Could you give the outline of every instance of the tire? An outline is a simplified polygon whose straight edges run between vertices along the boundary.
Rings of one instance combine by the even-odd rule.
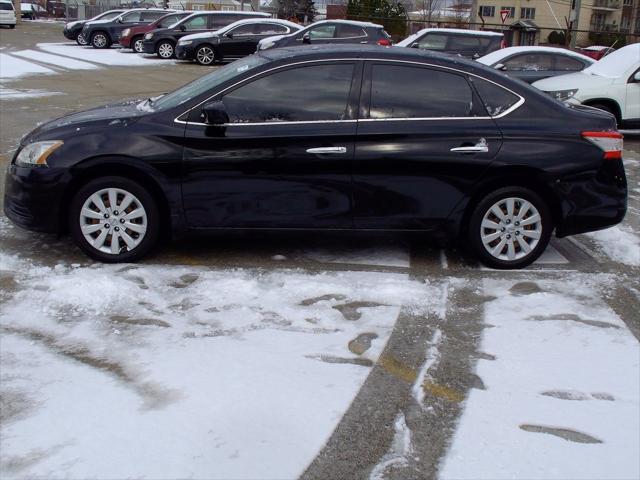
[[[144,257],[158,241],[160,229],[160,218],[157,204],[150,193],[138,183],[124,177],[110,176],[96,179],[89,182],[76,193],[71,202],[68,219],[69,231],[76,244],[90,257],[96,260],[107,263],[134,262]],[[116,208],[111,208],[110,199],[115,199]],[[123,211],[117,210],[118,206],[125,206]]]
[[[10,29],[15,29],[16,25],[14,24],[10,25],[9,26]]]
[[[168,59],[173,58],[175,54],[175,50],[174,45],[171,41],[166,40],[162,40],[157,44],[156,49],[156,53],[158,57],[164,59]]]
[[[137,53],[144,53],[143,46],[143,36],[137,36],[133,38],[132,37],[130,45],[132,50]]]
[[[535,261],[545,250],[549,242],[553,228],[553,221],[550,209],[538,194],[527,188],[514,186],[500,189],[485,196],[477,205],[470,216],[467,237],[468,244],[474,253],[482,263],[489,267],[501,269],[517,269],[526,267]]]
[[[218,55],[211,45],[201,45],[196,51],[194,55],[195,60],[198,64],[208,66],[219,60],[218,59]]]
[[[617,125],[621,124],[620,123],[620,119],[617,113],[614,108],[613,108],[607,104],[599,103],[595,103],[593,104],[589,104],[589,106],[602,110],[611,114],[615,117]]]
[[[88,44],[87,40],[86,40],[82,34],[80,32],[76,38],[76,43],[80,46],[87,46]]]
[[[92,34],[91,37],[91,44],[94,48],[99,49],[105,49],[111,47],[111,42],[107,34],[103,32],[99,31]]]

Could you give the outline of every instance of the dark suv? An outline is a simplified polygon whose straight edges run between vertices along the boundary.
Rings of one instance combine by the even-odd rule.
[[[110,20],[100,20],[86,23],[83,28],[82,35],[87,42],[95,48],[101,49],[108,48],[114,43],[118,43],[121,32],[125,29],[144,24],[148,24],[171,12],[171,11],[159,9],[133,9],[123,13],[117,17]]]
[[[102,13],[90,19],[84,20],[80,20],[66,23],[63,32],[64,35],[67,39],[74,40],[81,46],[87,45],[87,41],[82,34],[83,27],[88,23],[100,20],[105,21],[112,20],[121,15],[126,10],[121,9],[117,10],[110,10]]]
[[[330,44],[334,45],[345,44],[376,44],[386,46],[391,46],[391,38],[382,25],[372,23],[347,20],[326,20],[316,22],[299,31],[289,35],[282,35],[269,37],[260,41],[258,45],[258,50],[308,44]]]
[[[502,33],[486,31],[440,28],[426,28],[411,35],[397,44],[398,47],[408,47],[436,51],[444,53],[453,54],[475,59],[485,55],[501,48],[504,37]]]
[[[242,19],[255,18],[269,18],[270,14],[255,12],[216,11],[212,12],[195,13],[185,18],[170,28],[158,29],[145,34],[143,42],[143,52],[149,54],[156,54],[161,58],[167,59],[174,57],[176,44],[181,37],[193,34],[216,30]]]

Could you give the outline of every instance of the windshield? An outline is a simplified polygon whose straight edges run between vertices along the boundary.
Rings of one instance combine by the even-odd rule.
[[[138,109],[144,111],[156,111],[170,109],[178,106],[202,94],[247,71],[255,68],[269,61],[268,59],[260,55],[255,54],[229,64],[182,87],[174,91],[156,99],[148,99],[138,105]]]
[[[97,16],[91,19],[92,20],[110,20],[122,14],[124,12],[118,11],[114,12],[107,12]]]
[[[623,75],[631,69],[640,67],[640,43],[636,43],[629,45],[609,54],[583,71],[584,73],[601,76],[607,78],[617,78]]]

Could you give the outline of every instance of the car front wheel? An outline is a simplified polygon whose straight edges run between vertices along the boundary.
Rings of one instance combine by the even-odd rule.
[[[142,53],[144,52],[143,48],[143,37],[139,36],[138,37],[134,37],[131,41],[131,45],[133,50],[137,53]]]
[[[171,59],[174,55],[174,47],[172,43],[168,41],[163,41],[158,44],[156,51],[157,55],[161,58],[166,59]]]
[[[110,47],[110,42],[106,34],[102,32],[99,32],[92,35],[91,39],[91,43],[93,47],[98,49],[102,49]]]
[[[195,56],[197,62],[201,65],[211,65],[216,59],[216,54],[212,47],[208,45],[203,45],[197,49]]]
[[[81,32],[76,38],[77,45],[84,46],[88,45],[88,43],[84,36],[83,36]]]
[[[126,178],[113,176],[96,179],[89,182],[77,192],[72,201],[69,213],[69,226],[72,237],[81,249],[92,258],[106,263],[133,262],[145,256],[157,242],[159,234],[159,214],[157,205],[150,193],[142,185]]]
[[[487,195],[480,201],[471,214],[468,235],[469,246],[485,265],[493,268],[506,269],[524,268],[536,260],[545,250],[549,242],[553,227],[553,223],[549,208],[539,195],[532,190],[522,187],[510,187],[500,189]]]

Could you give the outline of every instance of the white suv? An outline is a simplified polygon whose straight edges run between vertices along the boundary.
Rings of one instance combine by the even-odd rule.
[[[549,94],[558,100],[595,107],[612,113],[616,118],[619,126],[626,128],[640,128],[640,43],[635,43],[622,48],[612,53],[580,72],[548,78],[535,82],[533,86]]]
[[[0,25],[7,25],[11,28],[15,28],[16,22],[16,17],[14,7],[12,1],[8,0],[0,0]]]

